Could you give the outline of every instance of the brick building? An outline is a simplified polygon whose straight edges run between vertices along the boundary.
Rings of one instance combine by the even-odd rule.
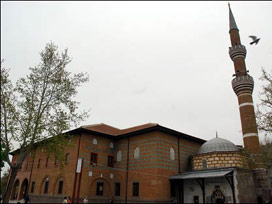
[[[174,198],[180,203],[255,203],[261,199],[268,201],[272,198],[268,170],[261,167],[253,169],[248,168],[246,155],[242,153],[241,149],[228,140],[217,137],[207,141],[156,124],[150,123],[143,125],[121,130],[104,124],[85,126],[70,131],[72,146],[65,147],[65,163],[62,168],[57,159],[45,155],[46,147],[37,143],[34,149],[24,162],[22,169],[18,173],[12,191],[11,199],[20,200],[24,194],[29,193],[32,202],[61,202],[64,196],[71,196],[73,202],[81,202],[86,196],[91,203],[108,202],[113,196],[116,203],[168,203]],[[246,48],[241,43],[238,29],[231,10],[229,6],[230,32],[231,46],[229,50],[229,54],[234,64],[235,73],[232,82],[233,89],[238,98],[244,145],[244,149],[251,154],[258,155],[260,151],[259,140],[254,110],[252,95],[254,84],[253,78],[249,75],[245,64]],[[14,152],[13,162],[16,162],[16,152]]]
[[[18,174],[12,192],[11,199],[21,200],[27,190],[32,202],[61,202],[64,196],[71,196],[75,202],[80,201],[86,196],[90,202],[108,202],[113,197],[116,202],[170,202],[175,194],[171,190],[169,179],[170,176],[189,170],[190,166],[187,159],[192,155],[196,153],[205,140],[200,139],[159,125],[152,123],[122,130],[103,124],[84,126],[71,131],[71,142],[74,146],[65,148],[66,159],[63,169],[55,158],[47,157],[45,147],[37,144],[34,151],[28,157],[25,161],[22,168]],[[82,169],[79,169],[77,174],[77,164],[79,159],[82,159]],[[16,153],[13,158],[13,162],[16,162]]]

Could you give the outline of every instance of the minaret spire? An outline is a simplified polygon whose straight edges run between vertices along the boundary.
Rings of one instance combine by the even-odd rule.
[[[256,122],[256,118],[255,114],[253,101],[252,96],[254,85],[254,81],[252,77],[248,73],[245,62],[246,50],[245,46],[241,44],[240,38],[239,31],[235,22],[231,9],[229,4],[229,15],[230,31],[229,31],[232,47],[229,48],[229,53],[230,57],[234,64],[235,77],[232,81],[232,85],[233,89],[237,96],[239,105],[240,114],[243,136],[243,138],[245,149],[252,153],[258,154],[260,151],[259,140]]]
[[[229,9],[229,24],[230,28],[229,32],[234,29],[235,29],[239,30],[236,24],[232,11],[230,5],[230,3],[228,3]]]

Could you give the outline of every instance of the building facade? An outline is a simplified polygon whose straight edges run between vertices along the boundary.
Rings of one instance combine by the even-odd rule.
[[[81,127],[70,132],[72,146],[65,147],[65,160],[63,166],[52,156],[48,157],[46,153],[46,146],[38,145],[25,161],[22,168],[18,174],[14,184],[11,199],[15,199],[20,200],[28,192],[32,202],[61,202],[64,196],[71,196],[74,202],[81,202],[86,196],[91,203],[101,202],[106,203],[113,197],[115,202],[119,202],[123,203],[128,202],[160,202],[162,203],[169,202],[173,199],[174,195],[171,191],[169,177],[178,173],[189,170],[190,166],[188,159],[191,155],[197,152],[200,147],[205,141],[201,139],[178,132],[156,124],[148,124],[122,130],[103,124],[87,126]],[[77,162],[82,160],[82,166],[80,169]],[[13,162],[16,162],[16,155],[14,155]]]

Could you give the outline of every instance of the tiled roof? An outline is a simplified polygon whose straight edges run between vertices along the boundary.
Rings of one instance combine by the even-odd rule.
[[[151,131],[156,131],[154,130],[165,132],[169,134],[175,135],[186,139],[201,143],[205,143],[206,141],[202,139],[189,135],[170,129],[159,125],[160,124],[154,123],[149,123],[124,129],[119,129],[108,125],[103,123],[99,123],[101,124],[88,125],[82,126],[81,127],[74,130],[72,131],[90,131],[94,133],[101,134],[107,137],[115,137],[118,139],[125,137],[130,136],[136,135]]]
[[[97,132],[114,136],[116,136],[131,133],[137,131],[146,129],[152,127],[159,125],[155,123],[149,123],[142,125],[137,126],[129,128],[123,129],[122,130],[108,125],[103,123],[101,123],[99,124],[89,125],[81,126],[81,128],[88,130]]]
[[[101,124],[87,125],[81,127],[81,128],[97,132],[110,135],[116,135],[120,134],[121,130],[117,128],[110,126],[106,124],[100,123]]]
[[[156,126],[159,124],[153,123],[147,123],[147,124],[136,126],[129,128],[121,130],[121,134],[125,134],[141,130]]]

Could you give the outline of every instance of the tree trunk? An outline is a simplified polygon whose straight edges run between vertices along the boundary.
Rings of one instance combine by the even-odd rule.
[[[14,182],[17,175],[18,169],[18,167],[14,168],[9,169],[11,170],[11,172],[10,176],[6,189],[4,190],[6,190],[3,196],[3,203],[9,203],[10,198]]]

